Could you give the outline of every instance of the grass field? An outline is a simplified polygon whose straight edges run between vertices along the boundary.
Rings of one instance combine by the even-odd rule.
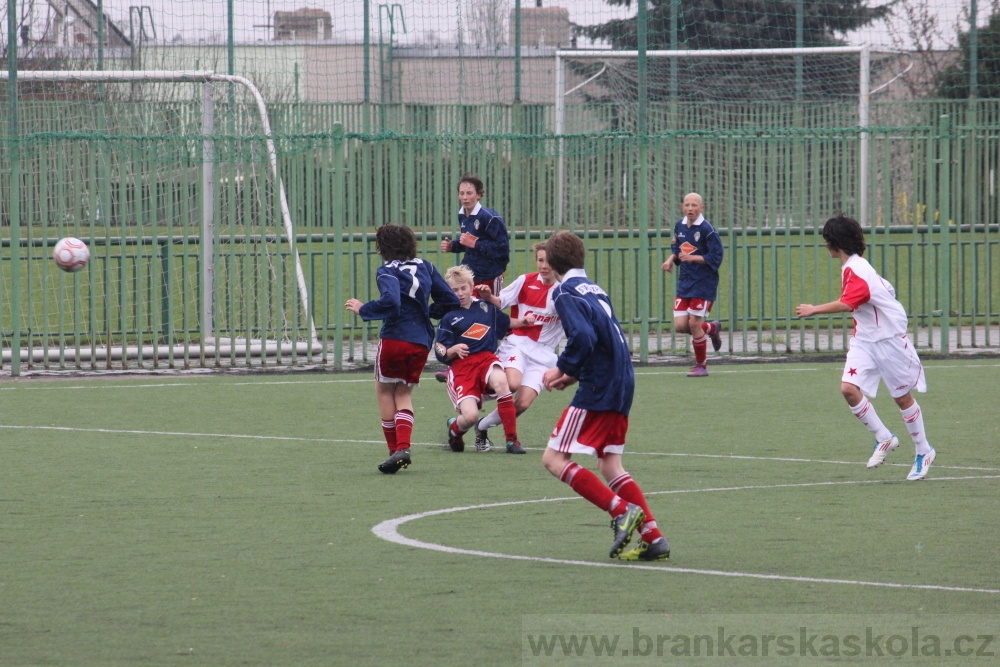
[[[1000,636],[1000,533],[996,530],[1000,481],[999,360],[969,359],[926,362],[930,392],[918,396],[938,458],[925,482],[905,482],[913,448],[885,387],[874,402],[886,424],[900,435],[901,446],[880,469],[865,469],[871,440],[838,395],[840,363],[715,365],[706,380],[688,380],[679,367],[640,367],[625,464],[644,489],[673,550],[670,562],[638,565],[608,560],[609,519],[541,467],[541,448],[569,393],[545,393],[519,421],[527,455],[452,453],[442,446],[445,419],[452,414],[445,390],[428,375],[417,393],[414,464],[391,477],[375,470],[385,456],[370,374],[145,375],[111,378],[20,379],[0,386],[0,665],[307,665],[702,664],[697,657],[658,658],[618,652],[612,657],[538,652],[535,631],[594,632],[599,628],[655,628],[673,619],[714,635],[716,626],[738,619],[766,633],[803,618],[822,624],[900,622],[908,638],[911,625],[949,618],[956,634]],[[794,654],[789,664],[996,664],[1000,640],[968,656],[939,652],[936,657]],[[741,664],[740,657],[715,658],[704,664]],[[751,664],[786,664],[758,657]]]

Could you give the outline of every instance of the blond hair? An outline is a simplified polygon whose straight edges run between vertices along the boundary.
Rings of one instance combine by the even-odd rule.
[[[474,284],[474,275],[467,265],[458,265],[449,268],[444,275],[445,280],[450,286],[452,282],[459,284],[465,283]]]

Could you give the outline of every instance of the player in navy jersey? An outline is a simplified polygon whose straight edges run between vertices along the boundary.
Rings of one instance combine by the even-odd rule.
[[[894,288],[863,257],[866,247],[862,228],[856,220],[845,216],[835,216],[825,223],[822,233],[829,254],[842,263],[842,293],[838,300],[819,305],[801,304],[795,309],[799,318],[831,313],[852,312],[855,326],[842,376],[841,391],[852,412],[877,439],[867,468],[876,468],[884,462],[886,455],[898,447],[899,441],[884,425],[867,397],[875,397],[881,379],[898,406],[914,444],[917,455],[906,480],[913,481],[924,479],[937,454],[927,440],[921,408],[912,395],[912,391],[926,392],[926,379],[920,359],[907,336],[908,320],[904,307],[897,301]]]
[[[556,278],[546,260],[545,243],[538,243],[533,246],[538,271],[521,275],[497,295],[493,295],[487,286],[477,286],[477,292],[482,299],[489,301],[499,308],[510,308],[511,315],[515,317],[529,313],[534,314],[535,322],[532,326],[515,329],[503,340],[497,354],[505,370],[510,388],[514,395],[514,404],[518,417],[528,409],[542,390],[542,379],[545,371],[555,366],[557,357],[555,350],[564,337],[563,327],[551,301],[551,293],[556,283]],[[500,423],[499,410],[495,410],[479,421],[475,428],[476,434],[475,444],[477,451],[489,451],[492,445],[488,437],[488,429]]]
[[[485,192],[483,181],[474,174],[465,174],[459,179],[458,192],[460,207],[458,214],[459,231],[457,239],[443,238],[440,247],[442,252],[464,253],[462,261],[473,273],[475,284],[489,286],[493,294],[498,294],[503,288],[505,271],[509,262],[509,244],[508,233],[504,220],[497,212],[482,205],[480,201]],[[438,372],[435,378],[441,382],[446,381],[446,373]]]
[[[506,452],[513,454],[526,453],[517,438],[515,408],[505,373],[495,353],[500,341],[510,329],[533,324],[535,319],[530,313],[522,318],[511,318],[492,304],[474,298],[473,277],[469,268],[462,265],[448,269],[444,277],[460,301],[460,306],[441,317],[434,348],[437,359],[449,365],[447,380],[449,395],[459,415],[447,421],[447,441],[452,450],[457,452],[464,451],[463,434],[476,424],[483,396],[495,393],[506,438]]]
[[[577,382],[579,386],[570,404],[560,416],[541,460],[547,470],[583,497],[610,514],[614,538],[609,556],[627,560],[662,560],[669,557],[670,547],[658,528],[640,487],[623,468],[622,460],[635,384],[630,349],[605,291],[587,278],[584,268],[586,250],[582,241],[570,232],[558,232],[546,241],[547,260],[560,283],[553,291],[552,299],[568,339],[555,368],[546,371],[543,379],[546,389],[563,389]],[[607,482],[607,486],[591,471],[571,460],[574,453],[596,454],[598,469]],[[637,528],[642,538],[637,547],[626,553],[622,553]]]
[[[711,340],[714,350],[718,351],[722,344],[720,333],[721,324],[719,320],[705,322],[718,295],[719,269],[722,262],[724,250],[719,234],[703,215],[704,207],[701,195],[690,192],[683,200],[682,209],[685,217],[675,223],[670,255],[662,265],[664,271],[671,272],[675,263],[680,265],[673,309],[675,331],[691,335],[696,364],[687,375],[690,377],[707,377],[707,340]]]
[[[409,228],[389,223],[382,226],[376,231],[376,248],[385,263],[376,271],[376,281],[380,294],[379,299],[363,303],[353,297],[344,306],[361,317],[364,321],[383,320],[375,365],[376,392],[383,432],[391,456],[377,467],[382,473],[393,474],[411,463],[410,445],[414,419],[412,392],[427,361],[434,336],[431,316],[436,319],[459,304],[458,299],[433,264],[416,257],[417,240]]]

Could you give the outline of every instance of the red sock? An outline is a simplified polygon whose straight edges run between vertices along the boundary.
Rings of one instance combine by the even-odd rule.
[[[456,419],[451,424],[449,428],[450,433],[455,436],[459,436],[463,435],[466,431],[461,430],[458,425],[459,421],[460,420]]]
[[[627,504],[610,489],[602,483],[594,473],[576,463],[571,461],[564,469],[558,478],[569,485],[578,494],[592,503],[603,511],[607,511],[614,517],[626,512]]]
[[[704,365],[707,357],[707,343],[708,337],[703,331],[700,338],[692,338],[692,342],[696,363],[700,365]]]
[[[397,412],[395,416],[396,444],[395,451],[409,448],[411,444],[411,440],[414,421],[414,414],[409,410],[405,409]]]
[[[382,421],[381,423],[383,432],[390,454],[394,453],[396,449],[397,438],[396,431],[396,426],[394,421]]]
[[[516,417],[517,416],[511,392],[505,395],[497,398],[497,407],[505,435],[507,441],[512,441],[517,439]]]
[[[659,531],[654,517],[639,486],[627,472],[614,479],[609,483],[610,489],[626,502],[638,505],[643,509],[646,516],[644,521],[640,528],[640,532],[643,541],[650,543],[663,535]]]
[[[701,326],[705,334],[710,335],[714,333],[713,328],[714,330],[714,324],[711,322],[706,322],[702,321]]]

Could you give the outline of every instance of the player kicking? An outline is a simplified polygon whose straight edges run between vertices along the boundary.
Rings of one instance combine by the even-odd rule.
[[[550,299],[552,289],[556,283],[555,276],[546,260],[545,243],[538,243],[533,246],[538,271],[520,276],[495,296],[487,286],[476,286],[480,299],[488,301],[499,308],[509,308],[513,317],[531,313],[536,320],[533,325],[512,330],[503,340],[497,354],[506,374],[510,390],[514,393],[514,405],[518,417],[525,412],[541,392],[544,372],[556,365],[557,356],[554,351],[564,336],[562,325]],[[492,445],[487,433],[488,429],[501,423],[498,408],[482,419],[475,426],[475,446],[477,451],[489,451]]]
[[[361,317],[364,321],[383,320],[375,362],[376,392],[383,432],[391,456],[377,467],[382,473],[393,474],[411,464],[410,444],[414,420],[412,389],[418,384],[435,334],[430,317],[437,317],[458,305],[458,299],[434,266],[416,257],[417,239],[409,228],[389,223],[376,230],[376,248],[385,263],[376,270],[376,281],[380,294],[379,299],[364,303],[352,297],[344,306]],[[434,302],[433,308],[428,302],[432,297]]]
[[[828,219],[822,230],[828,253],[842,262],[842,293],[838,300],[821,305],[801,304],[795,309],[799,318],[829,313],[852,312],[855,324],[842,378],[841,391],[853,413],[876,438],[873,452],[867,463],[869,469],[883,464],[887,454],[898,447],[898,439],[885,427],[868,398],[876,396],[880,380],[884,382],[900,410],[916,449],[915,460],[906,479],[912,481],[924,479],[937,453],[928,443],[920,407],[912,396],[912,390],[926,392],[926,379],[919,357],[907,337],[907,317],[904,307],[896,300],[893,286],[880,276],[863,256],[866,246],[862,228],[856,220],[842,215]]]
[[[547,260],[560,284],[553,290],[552,299],[567,336],[566,346],[558,358],[557,367],[547,370],[543,379],[546,389],[562,389],[576,382],[580,383],[571,403],[560,416],[541,460],[546,469],[580,495],[611,515],[614,535],[609,557],[624,560],[663,560],[669,557],[670,546],[660,532],[639,486],[621,466],[635,382],[629,347],[604,290],[588,279],[583,269],[586,252],[583,242],[571,232],[558,232],[546,242]],[[607,486],[592,472],[571,460],[573,453],[596,454],[598,469],[607,482]],[[642,536],[638,546],[627,553],[622,553],[637,528]]]
[[[496,355],[498,344],[510,329],[534,324],[534,316],[529,313],[520,318],[511,318],[492,304],[475,298],[473,274],[468,267],[462,265],[449,268],[444,277],[461,304],[441,318],[434,349],[437,359],[449,366],[446,379],[449,395],[459,415],[447,420],[447,442],[454,452],[464,451],[463,434],[476,424],[483,397],[491,394],[497,396],[497,407],[506,438],[506,452],[512,454],[525,454],[516,433],[516,411],[506,375]]]

